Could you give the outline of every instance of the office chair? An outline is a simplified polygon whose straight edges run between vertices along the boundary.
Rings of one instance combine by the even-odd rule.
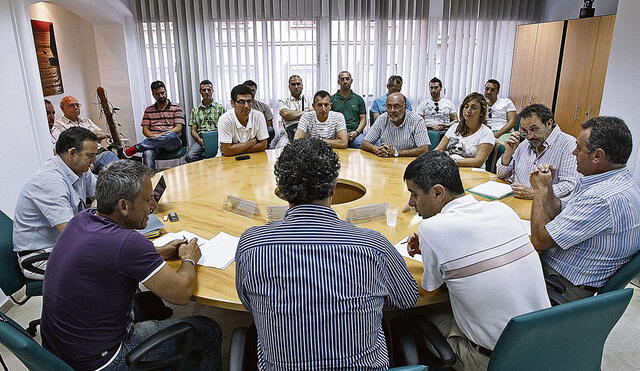
[[[179,149],[169,152],[162,152],[156,157],[156,161],[178,160],[183,158],[187,152],[188,142],[188,138],[187,133],[190,130],[186,122],[183,126],[180,138],[182,145]]]
[[[210,132],[205,132],[201,134],[202,138],[204,142],[204,147],[203,158],[207,159],[210,158],[216,157],[218,150],[218,131],[212,131]]]
[[[496,165],[498,160],[502,155],[505,151],[505,146],[501,144],[496,144],[493,150],[489,155],[485,163],[485,170],[495,174],[496,172]]]

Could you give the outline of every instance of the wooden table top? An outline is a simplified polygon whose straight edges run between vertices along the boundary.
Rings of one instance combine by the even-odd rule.
[[[273,168],[280,150],[269,150],[265,152],[251,154],[251,159],[240,161],[230,158],[218,157],[180,166],[163,171],[167,187],[155,212],[161,217],[174,210],[179,216],[179,222],[165,222],[165,232],[189,231],[208,239],[222,231],[239,237],[248,227],[265,224],[266,220],[266,206],[277,205],[288,206],[286,202],[275,195],[276,187]],[[388,227],[383,217],[357,226],[374,229],[382,233],[394,244],[417,230],[421,217],[412,211],[401,212],[410,197],[402,178],[405,168],[414,158],[380,158],[368,152],[357,150],[336,150],[340,157],[341,168],[339,178],[359,183],[366,189],[366,194],[358,200],[332,206],[343,221],[351,207],[390,202],[400,208],[396,227]],[[244,310],[235,289],[235,262],[223,270],[201,266],[196,268],[198,278],[192,299],[203,304],[234,310]],[[263,213],[251,219],[225,210],[223,204],[228,194],[256,202]],[[464,188],[472,187],[489,180],[498,180],[495,174],[476,169],[460,168]],[[522,219],[530,219],[531,201],[508,197],[501,201],[513,208]],[[421,288],[420,295],[416,306],[428,305],[449,300],[446,292],[441,289],[429,294]],[[423,269],[422,264],[414,260],[404,258],[417,283],[421,282]],[[176,268],[180,265],[180,261],[169,261],[170,266]]]

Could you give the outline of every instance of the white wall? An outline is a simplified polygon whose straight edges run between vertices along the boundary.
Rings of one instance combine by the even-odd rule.
[[[574,19],[579,17],[579,12],[585,2],[582,0],[545,0],[544,9],[542,22],[546,22],[569,19]],[[595,9],[595,16],[616,14],[619,0],[596,0],[593,5]]]
[[[636,180],[640,183],[640,150],[640,121],[638,111],[638,86],[640,86],[640,69],[637,65],[640,61],[640,40],[637,36],[640,32],[640,0],[620,0],[619,2],[614,31],[600,114],[620,117],[625,120],[633,135],[634,151],[631,156],[629,166],[634,171]]]

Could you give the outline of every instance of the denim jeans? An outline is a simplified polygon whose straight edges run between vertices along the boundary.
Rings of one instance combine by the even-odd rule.
[[[163,329],[177,323],[188,322],[196,328],[196,334],[190,355],[187,361],[187,369],[200,370],[221,370],[221,353],[222,333],[218,324],[210,318],[201,316],[192,316],[179,319],[169,319],[161,321],[151,320],[135,323],[123,341],[121,349],[114,359],[104,370],[129,370],[125,358],[129,352],[146,339]],[[145,360],[155,360],[165,358],[169,355],[176,354],[180,338],[176,338],[161,345],[145,356]]]
[[[204,146],[200,145],[199,143],[194,141],[189,147],[186,154],[185,159],[186,162],[189,163],[197,161],[202,160],[204,151]]]
[[[148,138],[137,144],[136,145],[137,150],[143,153],[143,162],[153,170],[157,169],[155,161],[156,157],[162,152],[169,152],[177,150],[181,147],[182,144],[180,138],[177,133],[170,131],[156,138]]]
[[[118,156],[112,152],[107,150],[98,155],[96,158],[96,162],[94,163],[92,172],[97,175],[103,167],[110,163],[118,160]]]
[[[349,140],[348,144],[348,148],[354,148],[359,149],[363,140],[364,140],[364,134],[362,133],[352,140]]]

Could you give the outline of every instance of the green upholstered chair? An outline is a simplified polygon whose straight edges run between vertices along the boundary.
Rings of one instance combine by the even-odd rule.
[[[29,298],[42,295],[42,280],[33,280],[25,278],[19,266],[17,254],[13,251],[12,234],[13,221],[0,210],[0,268],[0,289],[17,305],[23,305]],[[26,331],[33,337],[41,320],[37,319],[30,322]],[[22,301],[18,301],[12,296],[24,286],[26,286],[25,294],[26,298]]]
[[[485,165],[485,170],[491,172],[495,174],[496,172],[496,164],[498,160],[502,155],[505,151],[505,146],[501,144],[497,144],[487,158]]]
[[[428,367],[420,365],[414,365],[410,366],[406,366],[391,368],[387,370],[398,371],[427,371],[428,369]]]
[[[428,134],[430,142],[429,149],[431,151],[432,151],[436,148],[439,143],[441,139],[441,135],[440,131],[428,130]]]
[[[207,132],[200,134],[204,142],[204,147],[203,158],[207,159],[208,158],[212,158],[216,156],[218,152],[218,131],[210,131],[212,132]]]

